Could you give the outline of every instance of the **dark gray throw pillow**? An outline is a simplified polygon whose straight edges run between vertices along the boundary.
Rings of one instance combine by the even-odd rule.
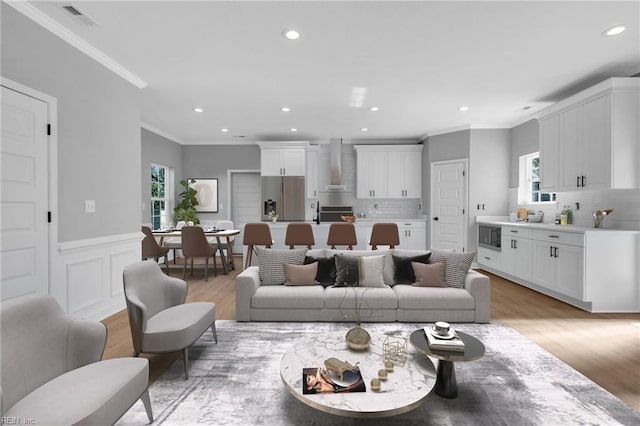
[[[359,280],[359,272],[358,257],[356,256],[334,255],[336,270],[336,287],[349,287],[358,286]]]
[[[422,255],[411,257],[403,257],[392,255],[394,266],[394,284],[411,284],[415,282],[416,278],[411,262],[414,262],[427,264],[432,253],[427,253]]]
[[[317,274],[315,280],[325,287],[333,285],[336,283],[336,266],[334,257],[325,258],[309,256],[305,256],[304,264],[310,264],[318,261],[318,267]]]

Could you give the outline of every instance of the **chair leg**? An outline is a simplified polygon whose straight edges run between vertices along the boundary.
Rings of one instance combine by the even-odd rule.
[[[208,257],[206,257],[205,260],[205,281],[208,281],[208,268],[209,264]]]
[[[188,348],[184,348],[183,351],[183,360],[184,366],[185,380],[188,380]]]
[[[249,245],[247,248],[247,256],[245,261],[245,265],[244,269],[247,269],[251,263],[253,250],[253,245]]]
[[[177,251],[174,247],[173,251],[174,257],[174,266],[176,263],[177,255]]]
[[[215,321],[211,326],[211,328],[216,345],[218,343],[216,327],[215,326]]]
[[[148,389],[146,389],[142,395],[141,394],[140,398],[144,405],[149,422],[149,423],[153,423],[153,416],[152,409],[149,396]]]
[[[183,264],[183,281],[186,280],[186,270],[187,264],[187,260],[185,257]]]
[[[191,276],[193,277],[194,260],[192,257],[191,262]]]
[[[214,266],[214,276],[217,276],[217,262],[216,255],[214,252],[213,256]]]

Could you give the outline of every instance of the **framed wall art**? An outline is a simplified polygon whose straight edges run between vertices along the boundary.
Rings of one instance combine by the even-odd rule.
[[[209,212],[218,213],[218,179],[216,178],[203,179],[195,178],[195,182],[191,184],[191,187],[197,191],[198,204],[196,207],[196,212]]]

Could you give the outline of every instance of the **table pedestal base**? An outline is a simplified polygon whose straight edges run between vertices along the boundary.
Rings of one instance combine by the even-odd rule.
[[[434,389],[436,394],[441,397],[451,399],[457,398],[458,394],[454,363],[455,362],[443,360],[438,360],[436,385]]]

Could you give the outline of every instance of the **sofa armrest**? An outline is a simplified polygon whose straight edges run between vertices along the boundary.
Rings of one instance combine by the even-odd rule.
[[[491,306],[491,291],[490,278],[474,270],[469,270],[465,278],[464,287],[475,299],[475,323],[486,323],[490,322]]]
[[[240,273],[236,278],[236,321],[251,321],[251,299],[260,286],[259,270],[257,266],[251,266]]]
[[[107,329],[105,325],[99,322],[85,320],[83,319],[70,319],[67,328],[67,360],[66,371],[70,371],[101,360],[106,346],[107,336]]]

